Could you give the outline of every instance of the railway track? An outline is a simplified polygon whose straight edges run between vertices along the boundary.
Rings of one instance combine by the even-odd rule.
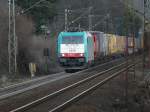
[[[101,67],[109,64],[115,62],[122,60],[123,58],[122,59],[118,59],[114,61],[115,60],[111,61],[113,60],[109,61],[108,59],[105,63],[102,63],[98,66],[93,67],[88,69],[83,70],[76,73],[69,74],[64,72],[59,73],[47,76],[46,76],[39,78],[24,82],[23,83],[15,84],[14,85],[3,88],[0,88],[0,100],[6,99],[25,92],[39,87],[45,85],[49,83],[51,83],[55,81],[60,80],[64,78],[71,77],[71,76],[86,72],[88,72],[101,66]],[[107,62],[108,61],[110,62]]]
[[[23,112],[21,111],[30,112],[56,112],[61,111],[71,104],[77,101],[84,96],[88,94],[89,96],[89,92],[91,92],[104,84],[108,81],[115,77],[126,70],[130,68],[135,65],[132,62],[132,60],[129,60],[129,66],[127,66],[126,62],[122,60],[118,61],[120,62],[115,62],[106,66],[108,67],[107,69],[103,66],[104,69],[100,71],[98,67],[96,67],[90,72],[86,74],[88,74],[87,77],[68,86],[62,88],[45,96],[20,107],[15,109],[11,110],[11,112]]]
[[[28,103],[29,102],[31,102],[40,98],[47,95],[48,94],[58,90],[64,87],[66,87],[78,81],[90,76],[93,73],[97,73],[116,65],[118,63],[120,63],[124,61],[125,59],[123,58],[119,58],[121,59],[112,60],[108,62],[103,63],[97,66],[74,73],[70,74],[63,73],[51,75],[52,76],[47,76],[42,78],[36,79],[32,81],[28,81],[23,83],[11,86],[4,89],[1,89],[0,91],[4,91],[0,94],[5,93],[1,96],[0,97],[0,110],[2,110],[5,112],[9,112],[9,111],[19,107]],[[27,84],[28,86],[26,87],[25,85]],[[36,82],[37,80],[37,84]]]
[[[38,87],[51,82],[59,80],[68,76],[70,75],[68,74],[63,73],[65,72],[60,72],[62,73],[58,73],[53,75],[46,76],[39,78],[28,81],[21,83],[10,86],[4,88],[0,88],[0,100],[1,100],[11,97],[15,95],[20,94],[26,91],[29,91],[30,90]]]

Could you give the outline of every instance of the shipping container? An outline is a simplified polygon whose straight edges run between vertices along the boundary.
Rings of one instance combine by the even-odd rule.
[[[106,34],[103,35],[104,39],[104,54],[106,57],[109,53],[109,45],[108,47],[109,44],[108,43],[109,39]]]

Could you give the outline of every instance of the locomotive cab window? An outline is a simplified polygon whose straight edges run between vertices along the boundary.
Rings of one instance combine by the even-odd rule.
[[[83,43],[83,39],[82,36],[65,36],[63,37],[62,38],[62,44],[82,44]]]

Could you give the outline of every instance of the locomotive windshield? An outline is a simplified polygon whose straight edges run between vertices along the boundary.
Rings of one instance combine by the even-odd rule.
[[[64,36],[62,39],[62,44],[82,44],[83,43],[83,39],[82,36]]]

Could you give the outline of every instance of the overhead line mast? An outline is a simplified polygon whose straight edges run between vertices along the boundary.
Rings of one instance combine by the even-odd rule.
[[[9,6],[9,27],[8,42],[8,52],[9,56],[8,54],[9,60],[9,73],[12,74],[17,72],[17,44],[16,29],[16,25],[15,10],[15,0],[8,0],[9,4],[8,2]]]
[[[88,15],[89,19],[89,31],[93,30],[92,29],[92,14],[91,16],[92,7],[89,7],[89,17]]]
[[[9,69],[8,67],[9,71],[9,74],[12,74],[17,73],[17,53],[18,45],[17,45],[18,43],[16,33],[16,20],[15,5],[15,0],[8,0],[9,10],[9,26],[8,41],[8,51],[9,65]],[[47,1],[45,0],[40,0],[28,8],[23,10],[19,13],[17,14],[23,14],[35,7],[42,2]]]

